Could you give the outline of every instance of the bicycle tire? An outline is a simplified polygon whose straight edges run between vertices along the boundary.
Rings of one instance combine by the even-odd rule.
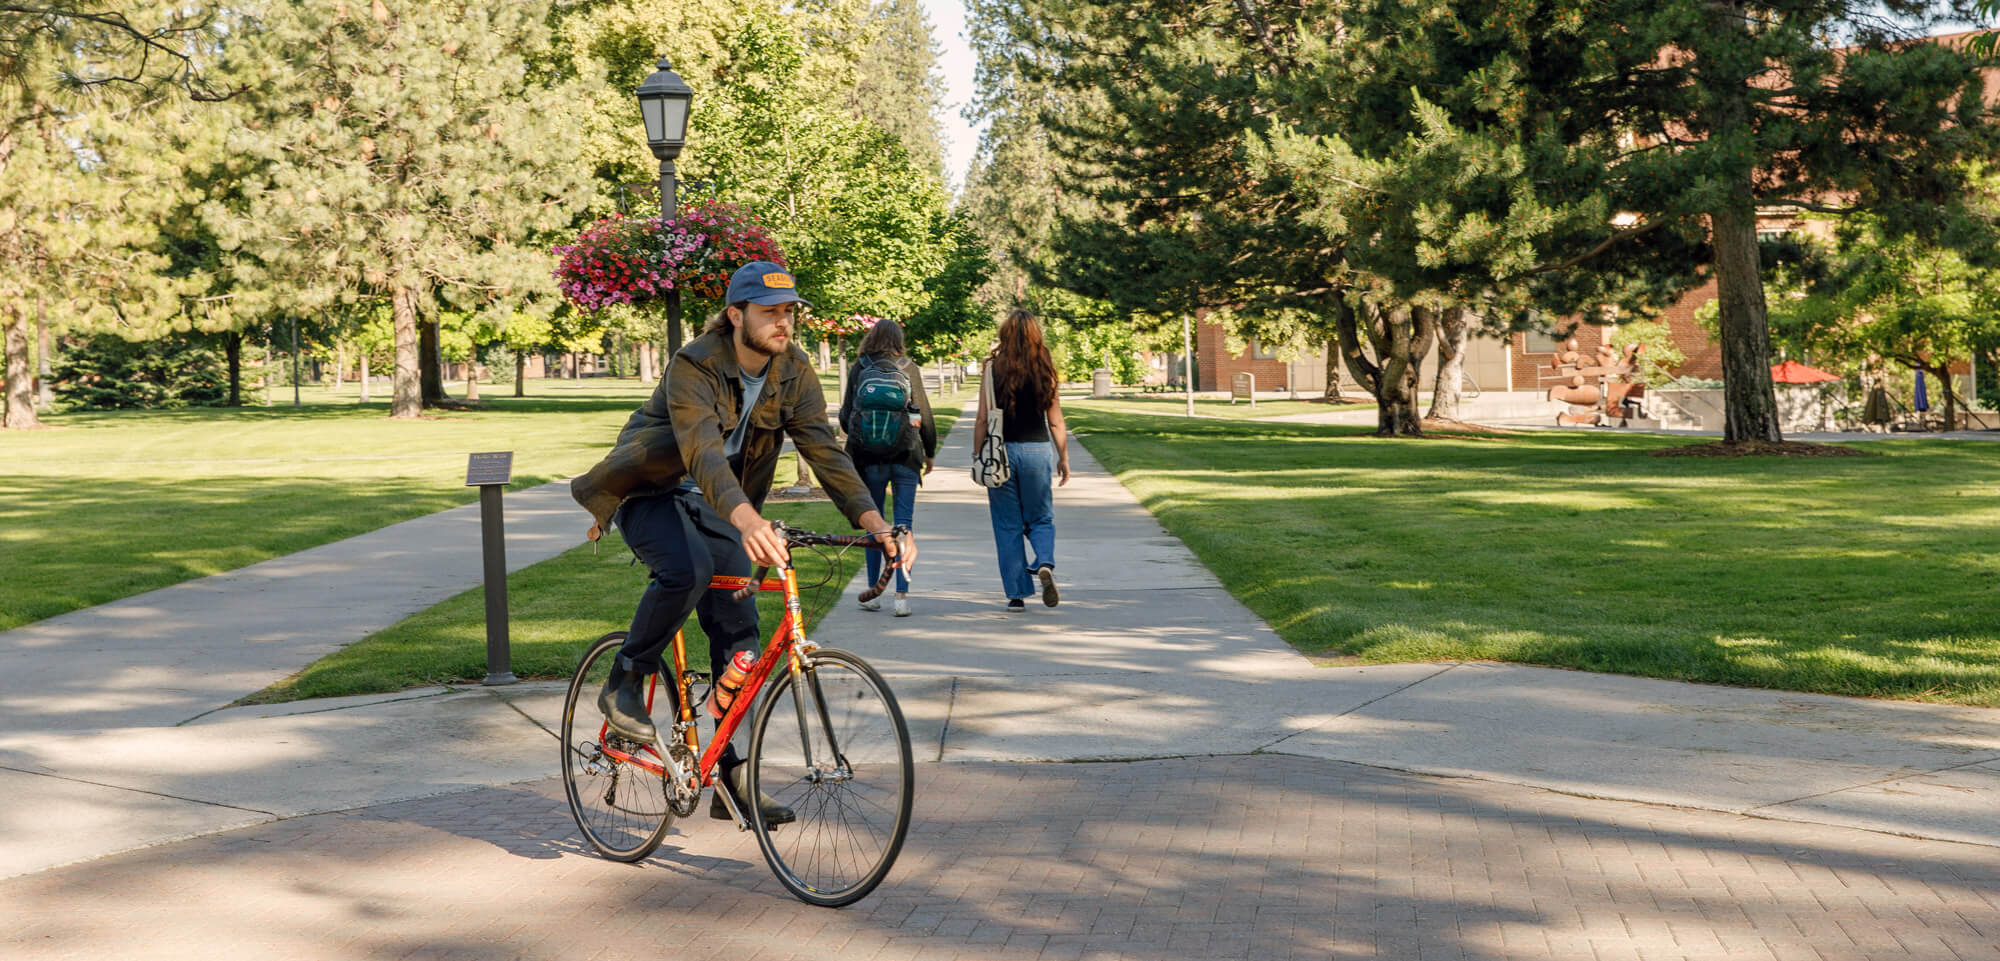
[[[564,704],[559,748],[562,758],[562,778],[570,810],[586,842],[606,859],[627,862],[640,861],[658,848],[674,821],[666,779],[637,765],[608,756],[602,748],[616,736],[598,737],[605,724],[595,700],[627,634],[620,630],[603,636],[587,650],[572,678]],[[619,740],[617,747],[637,748],[633,742]],[[650,745],[643,750],[657,753]]]
[[[806,669],[795,676],[783,667],[773,674],[769,693],[759,703],[748,754],[747,797],[756,798],[761,791],[795,810],[796,822],[778,828],[765,824],[755,803],[746,805],[762,854],[782,885],[798,899],[817,906],[839,907],[854,903],[874,890],[888,875],[908,834],[914,797],[914,767],[907,727],[895,697],[879,674],[861,658],[844,650],[820,649],[809,655]]]

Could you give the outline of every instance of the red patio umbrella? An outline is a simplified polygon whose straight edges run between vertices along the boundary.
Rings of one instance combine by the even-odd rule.
[[[1772,378],[1775,383],[1802,384],[1840,381],[1841,377],[1792,360],[1787,360],[1771,368]]]

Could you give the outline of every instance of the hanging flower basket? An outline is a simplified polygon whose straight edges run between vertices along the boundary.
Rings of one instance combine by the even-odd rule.
[[[582,232],[575,242],[551,248],[558,261],[554,276],[566,301],[584,311],[595,311],[613,305],[644,306],[663,299],[669,291],[679,289],[685,298],[715,301],[724,297],[730,275],[741,265],[762,260],[785,265],[785,256],[767,228],[731,204],[705,200],[682,208],[675,218],[614,216],[597,221]]]
[[[814,314],[807,314],[802,322],[805,329],[812,331],[827,339],[834,340],[848,335],[865,332],[873,329],[883,318],[858,313],[843,317],[825,316]]]

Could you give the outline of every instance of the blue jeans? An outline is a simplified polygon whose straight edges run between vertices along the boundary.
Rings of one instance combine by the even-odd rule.
[[[904,464],[879,463],[860,466],[860,472],[877,510],[886,512],[885,491],[892,490],[894,501],[893,524],[913,528],[916,489],[921,483],[921,472]],[[883,559],[881,551],[866,550],[868,584],[872,586],[880,575]],[[895,575],[897,593],[907,593],[908,581],[904,572],[899,568]]]
[[[989,510],[997,551],[999,569],[1004,591],[1009,599],[1024,599],[1037,593],[1033,571],[1043,566],[1054,566],[1055,537],[1052,486],[1056,457],[1052,441],[1006,443],[1011,472],[1009,480],[998,488],[987,488]],[[1026,555],[1029,550],[1034,554],[1031,563]]]

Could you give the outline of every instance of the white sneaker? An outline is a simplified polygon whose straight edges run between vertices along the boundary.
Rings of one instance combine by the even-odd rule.
[[[874,600],[863,601],[859,603],[860,608],[866,611],[877,612],[881,610],[882,606],[879,599],[872,599]]]
[[[906,599],[899,598],[894,600],[893,605],[894,616],[899,617],[905,617],[910,616],[911,610]]]

